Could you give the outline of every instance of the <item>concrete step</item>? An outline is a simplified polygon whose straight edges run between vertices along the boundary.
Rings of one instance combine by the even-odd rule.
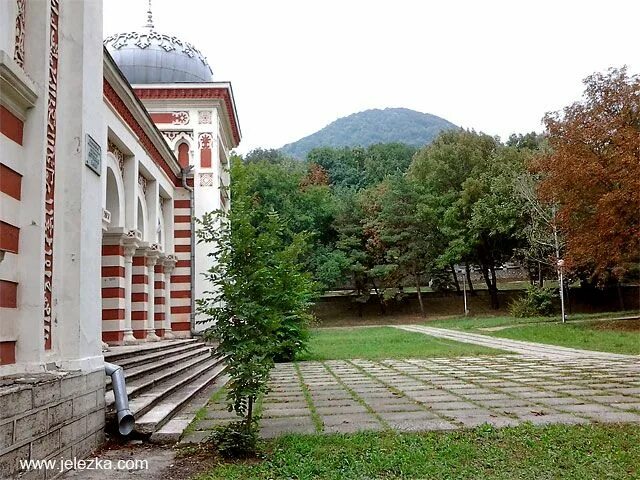
[[[182,345],[186,345],[199,342],[199,339],[195,338],[186,339],[164,340],[159,342],[139,343],[139,344],[123,346],[112,346],[110,351],[104,353],[105,362],[116,363],[121,360],[140,355],[151,353],[170,348],[173,348]]]
[[[105,361],[116,364],[122,367],[125,371],[141,365],[166,359],[170,359],[189,351],[201,348],[204,343],[197,341],[190,341],[187,343],[183,343],[179,341],[180,343],[176,344],[172,342],[163,348],[155,350],[149,353],[145,350],[140,351],[136,354],[129,354],[129,356],[125,358],[119,358],[116,362],[112,362],[109,358],[105,358]]]
[[[124,368],[125,378],[128,386],[137,379],[141,377],[147,377],[154,373],[164,369],[168,369],[178,364],[185,363],[194,358],[206,354],[210,355],[211,347],[201,343],[199,348],[190,349],[183,353],[177,355],[164,358],[151,362],[142,364],[137,366]],[[107,392],[111,390],[111,377],[106,377],[106,386]]]
[[[212,384],[224,371],[226,367],[220,359],[215,359],[207,363],[206,367],[195,372],[178,388],[174,388],[171,392],[164,394],[162,399],[154,402],[152,408],[148,409],[143,415],[137,415],[135,429],[139,433],[145,435],[152,434],[161,428],[170,421],[172,417],[196,395],[208,386]]]
[[[194,419],[202,407],[206,406],[212,396],[219,390],[224,387],[228,380],[227,374],[221,374],[211,384],[204,388],[177,411],[171,419],[153,433],[150,438],[151,443],[166,444],[172,444],[181,441],[184,432]]]
[[[130,401],[153,387],[182,373],[198,367],[212,358],[210,348],[206,347],[195,351],[196,354],[184,359],[180,359],[176,358],[174,362],[163,362],[163,367],[154,367],[150,372],[144,372],[133,379],[126,378],[126,388],[128,397]],[[111,407],[114,402],[114,393],[110,388],[105,394],[106,407]]]
[[[213,357],[195,367],[172,376],[154,385],[148,390],[129,399],[129,407],[136,419],[136,423],[141,417],[155,407],[157,404],[176,391],[192,382],[199,377],[222,363],[221,359]],[[113,414],[113,408],[107,410],[107,414]]]

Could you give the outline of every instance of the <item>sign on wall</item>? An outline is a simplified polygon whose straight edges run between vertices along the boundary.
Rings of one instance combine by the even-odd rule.
[[[101,175],[101,166],[102,162],[101,149],[100,145],[88,134],[86,134],[86,143],[87,151],[86,155],[85,164],[87,166],[95,173],[99,176]]]

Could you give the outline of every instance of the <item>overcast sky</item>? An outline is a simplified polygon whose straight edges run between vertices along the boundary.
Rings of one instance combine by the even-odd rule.
[[[512,132],[542,131],[540,120],[546,111],[557,110],[581,97],[582,79],[591,73],[626,64],[634,74],[640,70],[639,28],[640,2],[633,0],[572,1],[552,0],[521,1],[473,0],[409,1],[347,0],[153,0],[154,25],[160,33],[174,34],[198,47],[208,58],[216,80],[232,82],[243,136],[240,153],[257,147],[276,148],[314,132],[337,118],[370,108],[403,107],[438,115],[456,124],[506,138]],[[104,0],[104,35],[138,29],[146,20],[147,0]]]

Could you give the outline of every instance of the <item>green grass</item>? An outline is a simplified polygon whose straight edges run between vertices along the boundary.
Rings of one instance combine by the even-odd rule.
[[[597,324],[592,323],[576,324],[555,324],[529,325],[521,326],[490,333],[491,336],[549,344],[573,348],[625,354],[640,355],[640,332],[631,332],[596,329]]]
[[[633,425],[608,425],[574,426],[554,425],[542,428],[526,424],[517,427],[498,429],[482,426],[472,430],[453,432],[430,432],[418,434],[366,433],[347,435],[294,435],[282,437],[267,444],[268,453],[265,460],[258,462],[220,464],[204,475],[198,476],[196,480],[271,479],[307,479],[330,480],[357,479],[562,479],[571,480],[594,479],[623,479],[640,478],[640,429]]]
[[[561,315],[545,317],[518,318],[510,316],[495,316],[463,317],[463,316],[431,321],[423,322],[424,325],[429,326],[465,330],[475,330],[479,328],[483,328],[510,325],[548,323],[561,323]],[[636,316],[640,314],[638,311],[620,311],[618,312],[595,313],[585,314],[572,314],[569,319],[568,323],[577,322],[581,323],[585,321],[621,317]]]
[[[505,352],[478,346],[435,338],[418,333],[408,332],[389,327],[369,327],[367,328],[337,328],[312,330],[309,345],[309,351],[298,356],[297,360],[303,361],[310,360],[321,361],[328,360],[360,358],[364,359],[419,358],[501,354]]]
[[[640,332],[635,331],[623,331],[607,327],[610,318],[638,315],[634,310],[630,312],[619,312],[573,315],[566,324],[562,324],[559,317],[537,317],[529,318],[499,317],[457,318],[428,322],[424,324],[429,326],[456,329],[498,337],[549,344],[573,348],[636,355],[640,355]],[[478,329],[499,326],[510,326],[502,330],[488,332]]]

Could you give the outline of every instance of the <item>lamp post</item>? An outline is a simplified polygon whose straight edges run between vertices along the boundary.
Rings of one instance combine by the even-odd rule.
[[[467,316],[469,312],[467,304],[466,285],[466,276],[467,275],[463,274],[463,288],[464,306],[464,310],[465,316]]]
[[[565,323],[566,319],[564,299],[564,293],[563,272],[564,260],[559,258],[557,262],[559,281],[559,290],[561,303],[561,307],[562,323]]]

